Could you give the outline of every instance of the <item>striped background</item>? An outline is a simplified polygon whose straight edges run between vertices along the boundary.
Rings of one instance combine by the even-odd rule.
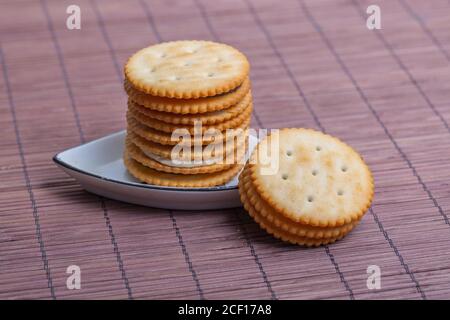
[[[382,31],[370,31],[365,27],[366,9],[371,1],[343,0],[221,0],[160,0],[76,0],[81,9],[82,29],[70,31],[65,28],[66,8],[75,1],[46,0],[0,0],[0,298],[68,299],[109,298],[213,299],[217,298],[286,299],[378,299],[385,298],[432,299],[450,298],[450,18],[450,0],[377,0],[382,12]],[[261,231],[241,209],[204,212],[172,211],[141,207],[99,198],[83,191],[75,181],[56,168],[50,159],[56,152],[122,129],[125,125],[126,98],[122,88],[122,66],[129,55],[148,44],[175,39],[208,39],[230,43],[246,53],[251,61],[255,110],[252,127],[309,127],[319,129],[342,138],[361,152],[373,170],[376,183],[375,203],[359,227],[342,241],[328,247],[305,249],[280,243]],[[82,271],[82,290],[66,289],[66,267],[79,264]],[[366,285],[368,265],[380,265],[382,276],[381,290],[369,290]]]

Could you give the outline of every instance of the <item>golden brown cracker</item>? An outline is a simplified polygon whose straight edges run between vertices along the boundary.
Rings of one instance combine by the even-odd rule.
[[[186,175],[162,172],[145,166],[130,157],[126,151],[125,152],[123,158],[126,167],[129,173],[142,182],[155,185],[171,187],[186,187],[197,188],[210,187],[222,185],[233,179],[242,167],[241,165],[235,165],[226,170],[217,172],[210,173]]]
[[[263,229],[276,238],[289,243],[311,247],[316,247],[322,245],[330,244],[342,238],[344,236],[340,236],[331,238],[322,238],[318,239],[303,237],[293,234],[287,232],[280,229],[275,226],[264,217],[260,215],[258,211],[254,208],[248,199],[246,192],[240,192],[240,197],[245,209],[249,214],[260,226]],[[240,179],[239,184],[241,185],[242,181]],[[242,188],[240,185],[240,189]]]
[[[250,170],[248,170],[248,166],[246,166],[238,179],[242,182],[239,185],[240,193],[245,192],[247,198],[250,203],[257,212],[277,229],[290,234],[297,236],[316,239],[327,238],[337,238],[345,235],[351,231],[359,222],[359,220],[337,227],[315,227],[292,221],[276,211],[263,199],[258,195],[250,177]]]
[[[166,145],[175,145],[181,142],[176,139],[172,139],[172,135],[169,133],[153,129],[142,124],[136,120],[134,118],[131,114],[127,113],[128,130],[133,132],[143,138],[150,141],[161,144]],[[206,135],[199,137],[191,135],[190,139],[191,143],[200,143],[204,145],[208,144],[214,141],[216,143],[222,142],[227,136],[224,134],[213,138]],[[250,119],[248,119],[235,128],[237,136],[248,135],[248,130],[250,122]]]
[[[152,110],[134,102],[132,103],[134,108],[142,114],[157,120],[174,125],[187,125],[191,126],[198,122],[202,123],[202,125],[212,125],[229,121],[230,120],[245,112],[246,108],[250,107],[250,104],[252,99],[251,92],[248,92],[244,98],[236,104],[225,109],[216,111],[194,114],[176,114]]]
[[[208,97],[196,99],[177,99],[154,96],[144,93],[134,88],[126,79],[124,85],[125,90],[131,100],[142,106],[154,111],[165,112],[173,114],[195,114],[218,111],[229,108],[242,100],[250,91],[250,81],[247,77],[242,84],[236,88],[226,93]]]
[[[139,108],[139,105],[136,105],[133,101],[129,100],[128,103],[128,111],[138,122],[156,130],[162,131],[167,133],[171,133],[176,130],[187,130],[190,134],[194,134],[196,129],[194,125],[177,125],[169,123],[164,122],[151,117],[141,112],[146,108]],[[253,107],[251,101],[250,103],[243,111],[243,112],[228,120],[223,122],[210,125],[206,125],[201,123],[197,126],[201,127],[202,132],[209,131],[207,130],[223,131],[227,129],[231,129],[240,126],[244,121],[249,120],[251,116],[251,112]]]
[[[129,59],[124,70],[126,79],[138,90],[151,95],[171,98],[190,99],[217,95],[231,90],[242,84],[249,72],[249,64],[247,58],[239,51],[228,45],[207,41],[194,41],[177,41],[161,43],[140,50]]]
[[[243,151],[238,160],[236,155],[236,160],[231,163],[216,163],[204,165],[188,166],[179,166],[167,165],[151,158],[146,155],[133,143],[128,139],[126,141],[126,150],[130,157],[142,164],[153,169],[169,173],[182,174],[196,174],[209,173],[226,170],[230,168],[234,165],[238,163],[243,164],[242,159]]]
[[[249,167],[253,184],[258,193],[269,205],[289,219],[311,226],[330,227],[341,226],[359,220],[371,205],[374,191],[373,179],[370,170],[356,151],[338,139],[314,130],[306,129],[281,129],[279,133],[279,147],[269,160],[279,160],[278,170],[273,174],[264,174],[264,166],[263,161],[259,161],[257,150],[263,150],[276,140],[277,136],[273,134],[261,141],[253,152]]]
[[[239,141],[231,141],[223,143],[218,143],[222,146],[214,145],[214,144],[203,146],[202,150],[197,150],[194,148],[189,148],[185,150],[190,149],[190,156],[181,154],[180,158],[188,157],[191,159],[201,159],[209,161],[218,160],[222,160],[236,152],[236,149],[243,150],[248,139],[248,138]],[[174,146],[166,145],[162,145],[145,139],[137,135],[131,131],[127,131],[127,138],[140,148],[145,153],[150,153],[167,159],[171,159]]]

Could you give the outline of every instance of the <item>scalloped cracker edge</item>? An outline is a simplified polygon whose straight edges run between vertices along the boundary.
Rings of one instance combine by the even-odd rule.
[[[259,196],[263,199],[275,210],[291,220],[312,226],[329,227],[341,226],[359,220],[367,211],[372,203],[374,192],[374,186],[372,174],[360,155],[348,145],[334,137],[312,129],[294,128],[287,128],[279,130],[280,152],[280,157],[286,155],[289,148],[297,148],[297,150],[291,150],[294,163],[290,164],[290,168],[281,168],[284,164],[280,163],[280,169],[278,173],[268,178],[259,174],[260,169],[257,160],[257,151],[262,143],[267,143],[270,135],[260,142],[253,151],[250,161],[249,169],[251,173],[252,182]],[[348,210],[348,206],[354,205],[355,199],[349,203],[345,212],[339,212],[338,217],[331,217],[325,205],[319,204],[320,209],[316,210],[310,209],[308,214],[299,211],[299,206],[293,204],[301,196],[304,202],[310,196],[315,197],[315,194],[299,194],[314,184],[313,176],[307,177],[308,183],[299,184],[294,172],[287,172],[294,169],[298,174],[298,169],[312,163],[317,166],[318,174],[328,174],[327,170],[341,160],[342,158],[349,162],[358,169],[350,168],[341,174],[364,176],[353,188],[350,192],[351,197],[356,195],[360,197],[359,201],[362,205]],[[346,185],[347,190],[352,177],[348,176],[339,180],[338,182]],[[283,187],[282,183],[287,182],[282,179],[283,174],[292,175],[292,180],[287,179],[290,184]],[[335,190],[323,190],[318,184],[315,192],[340,193]],[[269,189],[267,185],[267,179],[280,179],[274,182]],[[325,163],[325,167],[320,167],[315,161],[316,157]],[[295,199],[286,199],[286,194],[297,194]],[[295,142],[286,142],[292,133],[295,138]],[[320,141],[323,147],[318,146],[311,149],[313,144]],[[334,176],[331,182],[335,183],[340,178]],[[292,160],[281,159],[285,164]],[[348,201],[343,199],[336,197],[337,201]],[[312,153],[316,151],[323,154],[319,155]],[[361,189],[362,193],[354,191]],[[315,199],[317,204],[321,199]],[[302,146],[299,141],[307,145]],[[291,210],[294,205],[296,211]],[[273,186],[278,183],[278,187]],[[347,191],[344,195],[348,196]]]
[[[131,104],[141,113],[151,118],[173,125],[186,125],[191,126],[195,124],[195,122],[200,122],[204,125],[212,125],[229,121],[243,113],[250,104],[252,100],[251,92],[248,92],[243,99],[234,105],[222,110],[196,114],[176,114],[152,110],[136,103],[132,100]]]
[[[246,166],[240,176],[239,191],[244,193],[249,202],[256,211],[277,229],[295,236],[318,239],[323,238],[336,238],[347,234],[358,225],[359,220],[337,227],[316,227],[294,222],[273,210],[257,193],[252,184],[249,173],[248,166]]]
[[[194,134],[195,126],[193,125],[185,125],[179,124],[179,125],[168,123],[152,118],[144,113],[145,111],[133,102],[134,101],[128,100],[128,111],[138,122],[156,130],[165,132],[170,133],[178,129],[184,129],[188,130],[192,134]],[[203,131],[207,131],[209,129],[214,129],[219,131],[223,131],[227,129],[231,129],[235,128],[239,126],[245,121],[250,119],[253,106],[251,102],[244,109],[241,113],[230,119],[226,121],[214,124],[206,125],[202,123],[201,127]]]
[[[229,45],[208,41],[190,40],[192,41],[176,41],[160,43],[140,50],[130,57],[124,68],[125,78],[138,90],[154,96],[182,99],[193,99],[221,94],[230,91],[242,84],[249,73],[249,63],[244,54]]]
[[[125,91],[131,100],[151,110],[174,114],[198,114],[223,110],[229,108],[242,100],[249,92],[251,87],[249,78],[247,77],[241,85],[229,92],[214,96],[196,99],[177,99],[153,96],[143,93],[136,89],[126,79],[124,82],[124,87]]]
[[[233,179],[238,173],[242,167],[241,165],[234,165],[229,169],[222,171],[210,173],[187,175],[178,174],[161,172],[145,166],[131,158],[125,150],[123,158],[126,167],[131,175],[142,182],[155,185],[174,187],[188,187],[195,188],[210,187],[222,185]]]

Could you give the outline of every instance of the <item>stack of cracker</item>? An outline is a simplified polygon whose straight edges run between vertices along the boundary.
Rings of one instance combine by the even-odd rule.
[[[306,246],[316,246],[332,243],[348,234],[358,223],[371,204],[374,188],[371,172],[358,153],[338,139],[314,130],[304,129],[283,129],[268,136],[257,145],[239,178],[239,190],[244,207],[261,227],[274,236],[285,241]]]
[[[247,137],[252,109],[252,100],[249,76],[249,64],[245,56],[234,48],[227,45],[206,41],[177,41],[159,44],[140,50],[129,59],[125,67],[125,90],[128,96],[127,133],[124,163],[130,173],[142,182],[158,185],[178,187],[207,187],[221,185],[229,181],[240,171],[247,145]]]

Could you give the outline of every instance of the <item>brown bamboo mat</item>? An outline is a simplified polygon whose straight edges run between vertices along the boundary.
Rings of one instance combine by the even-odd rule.
[[[48,0],[2,1],[0,5],[0,200],[0,298],[66,299],[115,298],[210,299],[220,298],[267,299],[365,299],[400,298],[415,299],[450,298],[450,1],[380,0],[376,2],[381,8],[382,31],[371,31],[366,28],[366,8],[372,1],[342,0],[229,0],[225,1],[187,0],[156,1],[80,0],[82,30],[66,30],[66,9],[73,1]],[[312,127],[340,137],[361,152],[373,170],[376,183],[375,202],[360,226],[345,239],[328,247],[306,249],[281,243],[261,231],[241,209],[204,212],[172,211],[141,207],[99,198],[86,192],[52,163],[51,158],[56,152],[125,128],[126,101],[122,86],[122,66],[129,55],[148,44],[174,39],[209,39],[230,43],[247,54],[251,62],[255,106],[253,127]],[[82,290],[68,290],[66,268],[70,265],[81,266]],[[381,290],[369,290],[366,285],[368,264],[381,267]]]

